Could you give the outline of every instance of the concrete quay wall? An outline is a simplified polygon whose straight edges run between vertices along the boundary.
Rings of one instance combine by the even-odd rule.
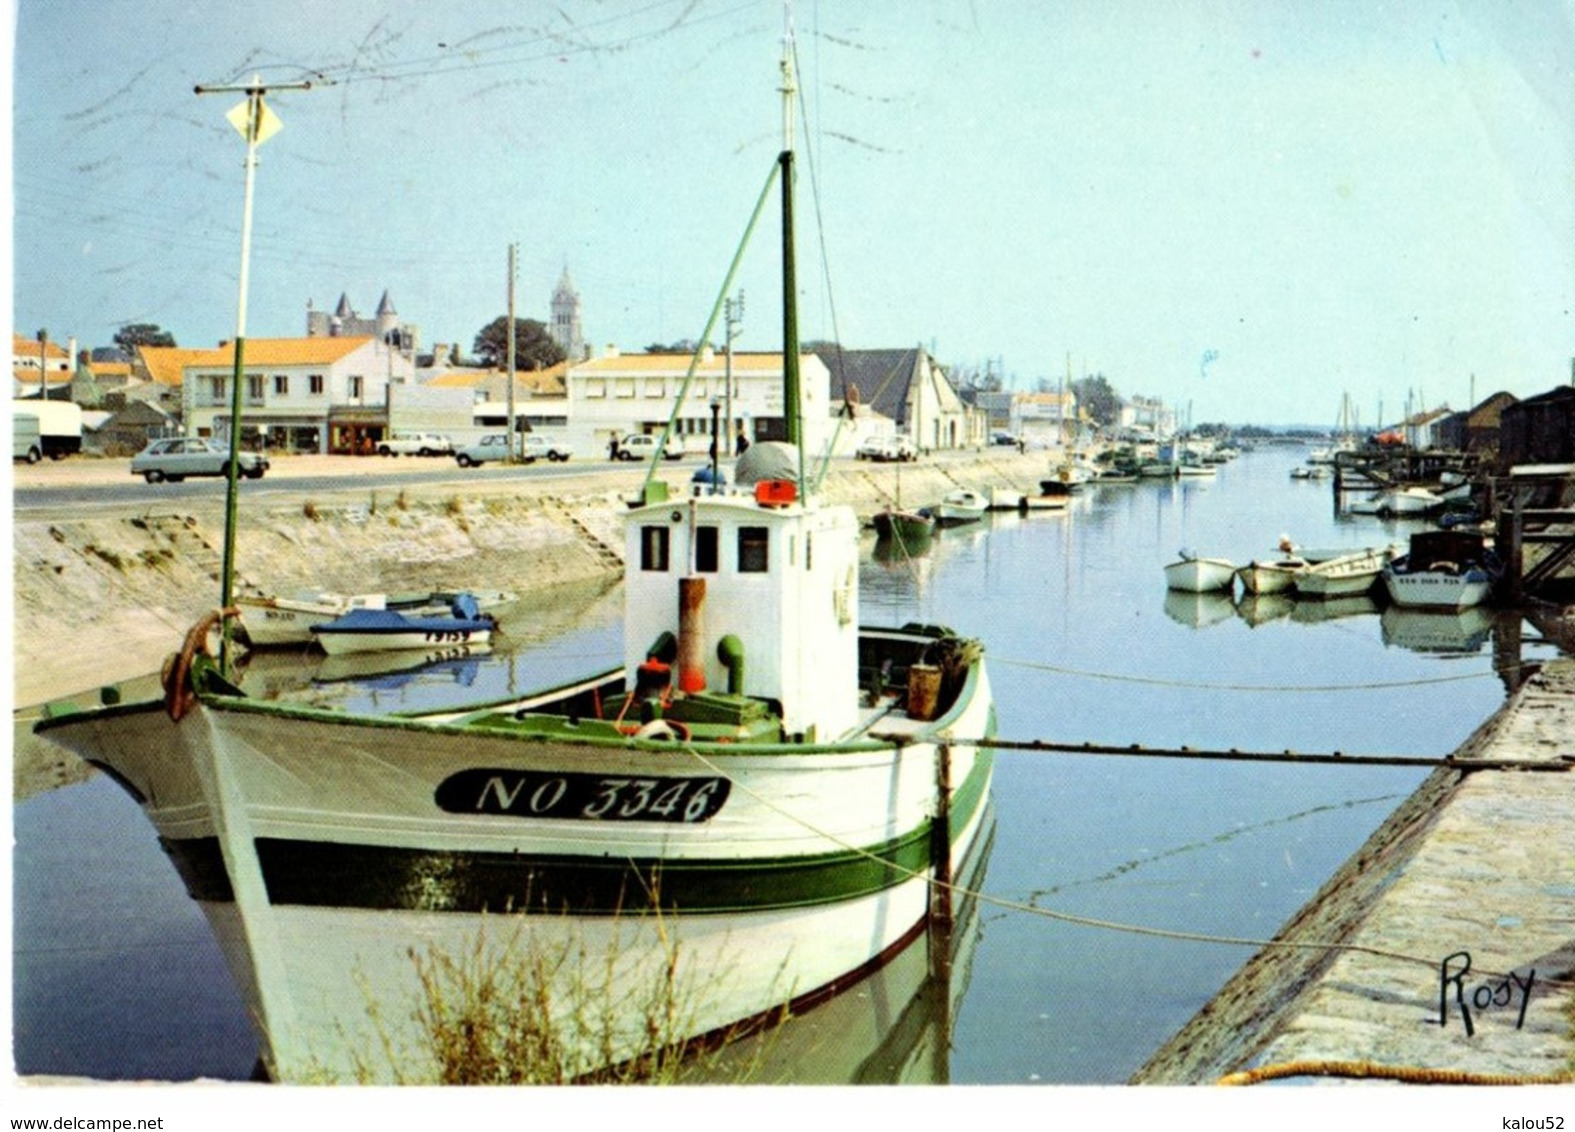
[[[1355,1071],[1380,1079],[1506,1083],[1575,1081],[1575,667],[1575,660],[1548,664],[1455,752],[1456,759],[1515,759],[1543,765],[1549,770],[1436,770],[1253,959],[1133,1076],[1136,1084],[1207,1084],[1234,1074],[1321,1076],[1348,1080]]]

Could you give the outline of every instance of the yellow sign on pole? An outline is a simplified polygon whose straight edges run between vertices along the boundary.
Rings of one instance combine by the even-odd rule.
[[[226,117],[234,127],[249,144],[261,144],[270,138],[282,128],[282,122],[259,96],[256,133],[255,137],[250,136],[249,125],[251,114],[251,100],[239,104],[227,113]]]

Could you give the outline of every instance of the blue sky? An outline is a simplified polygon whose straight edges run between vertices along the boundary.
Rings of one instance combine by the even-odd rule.
[[[1571,3],[996,2],[981,0],[798,1],[793,11],[806,105],[799,198],[803,333],[863,348],[927,344],[949,365],[997,368],[1018,385],[1102,371],[1121,392],[1161,396],[1199,420],[1334,423],[1346,392],[1366,425],[1420,403],[1460,406],[1502,388],[1526,397],[1570,379],[1575,333],[1575,10]],[[129,0],[22,0],[15,16],[13,321],[19,332],[107,345],[118,324],[155,321],[187,345],[208,345],[234,334],[244,147],[223,117],[238,96],[195,96],[195,83],[314,78],[315,89],[270,100],[285,129],[260,151],[248,328],[253,337],[303,334],[307,301],[332,306],[343,292],[366,314],[386,288],[425,341],[463,342],[506,308],[508,244],[520,245],[517,313],[544,319],[551,288],[566,265],[582,293],[587,338],[629,349],[698,335],[778,145],[777,61],[783,20],[778,0],[563,0],[559,3],[134,3]],[[768,226],[746,265],[743,349],[780,346],[775,258]]]

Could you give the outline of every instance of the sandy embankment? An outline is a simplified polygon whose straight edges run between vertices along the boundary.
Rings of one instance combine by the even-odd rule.
[[[241,583],[271,593],[318,589],[351,592],[465,588],[508,589],[527,597],[600,578],[614,581],[621,571],[620,499],[638,488],[643,469],[592,463],[573,476],[519,480],[477,469],[445,483],[372,488],[356,482],[360,472],[433,469],[432,461],[287,456],[260,485],[245,484],[235,557]],[[92,703],[101,687],[156,672],[190,626],[216,606],[223,541],[222,493],[196,503],[118,508],[104,516],[33,519],[19,513],[13,528],[14,678],[17,788],[28,777],[31,791],[75,772],[52,745],[31,741],[27,729],[42,703],[68,697]],[[902,495],[908,504],[929,503],[954,486],[1033,488],[1048,469],[1047,456],[991,451],[931,459],[902,468]],[[889,501],[896,480],[893,467],[840,461],[826,480],[826,496],[868,515]],[[16,468],[17,487],[126,482],[126,460],[83,460]],[[279,482],[326,474],[343,477],[332,492],[278,491]],[[662,468],[660,476],[675,491],[684,490],[697,460]]]

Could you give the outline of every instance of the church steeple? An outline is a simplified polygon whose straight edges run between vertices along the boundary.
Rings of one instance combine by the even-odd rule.
[[[572,363],[584,357],[584,342],[580,316],[581,304],[580,297],[573,282],[566,263],[560,279],[554,290],[551,301],[551,318],[550,335]]]

